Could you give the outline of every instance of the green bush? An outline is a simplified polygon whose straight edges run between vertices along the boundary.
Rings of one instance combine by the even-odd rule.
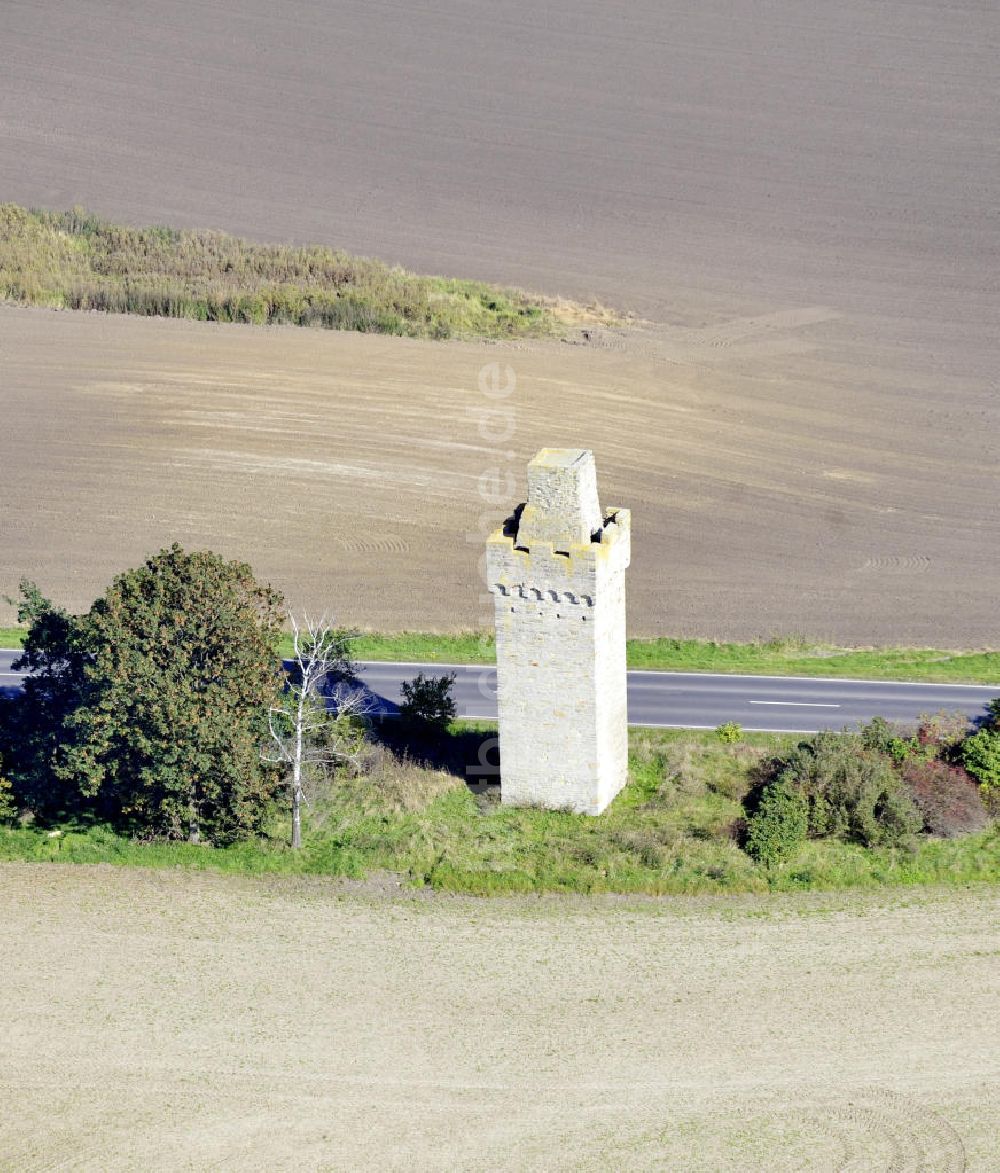
[[[777,865],[789,858],[807,837],[809,825],[809,803],[793,781],[782,777],[765,788],[754,814],[748,819],[746,832],[745,849],[754,860],[767,866]]]
[[[859,734],[862,743],[867,749],[890,756],[895,763],[901,765],[915,755],[920,754],[921,744],[915,736],[907,736],[906,730],[880,716],[875,716],[872,720],[862,727]]]
[[[12,823],[17,815],[17,805],[14,799],[12,784],[2,773],[2,759],[0,759],[0,825]]]
[[[435,676],[421,672],[411,680],[403,682],[401,686],[402,702],[400,706],[400,716],[405,723],[418,731],[426,733],[443,733],[456,716],[457,708],[452,692],[456,677],[456,672]]]
[[[743,735],[743,731],[742,727],[738,722],[730,721],[721,724],[715,728],[715,732],[720,741],[726,744],[733,744],[739,742]]]
[[[962,745],[962,756],[966,770],[987,790],[1000,790],[1000,729],[986,728],[966,739]]]
[[[818,734],[811,747],[796,762],[810,802],[810,834],[826,835],[871,847],[897,845],[922,828],[923,821],[898,774],[886,757],[868,750],[852,734]]]
[[[864,735],[824,732],[803,743],[786,758],[764,765],[763,776],[772,779],[748,803],[748,814],[754,815],[753,802],[762,802],[770,787],[779,783],[795,789],[805,800],[808,810],[808,834],[815,838],[829,837],[870,847],[901,845],[923,827],[923,820],[894,766],[892,756],[871,747]]]

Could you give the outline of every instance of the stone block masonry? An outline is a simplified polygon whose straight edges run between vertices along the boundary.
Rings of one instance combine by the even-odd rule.
[[[528,464],[528,499],[487,542],[487,566],[495,610],[502,803],[509,805],[530,805],[596,815],[602,812],[627,781],[627,716],[625,622],[625,573],[630,561],[630,513],[624,509],[600,510],[593,453],[576,449],[544,449]]]

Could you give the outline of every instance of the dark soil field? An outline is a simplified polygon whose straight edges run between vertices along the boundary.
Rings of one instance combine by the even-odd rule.
[[[475,597],[476,543],[464,539],[480,509],[476,479],[509,450],[516,474],[541,443],[595,446],[606,500],[636,509],[633,631],[751,638],[778,632],[860,643],[997,644],[1000,316],[996,65],[1000,15],[993,4],[790,0],[764,5],[639,0],[637,4],[347,3],[180,0],[176,3],[7,3],[0,22],[0,198],[63,209],[77,201],[112,219],[222,228],[265,240],[316,241],[434,272],[497,280],[635,311],[658,326],[628,339],[612,334],[510,352],[451,346],[5,312],[0,318],[0,589],[26,572],[73,606],[86,604],[114,571],[173,537],[247,557],[300,604],[334,607],[344,619],[381,627],[481,626],[490,616]],[[517,370],[516,434],[490,446],[476,435],[477,370],[498,356]]]
[[[278,7],[263,0],[24,1],[4,4],[0,42],[0,188],[5,199],[57,208],[79,202],[110,218],[232,230],[255,238],[325,242],[427,271],[494,279],[586,299],[591,293],[657,320],[712,326],[720,320],[821,306],[840,316],[833,338],[847,369],[863,358],[875,385],[928,376],[944,394],[959,377],[996,382],[997,151],[993,147],[1000,109],[996,72],[1000,11],[987,0],[778,1],[765,5],[726,1],[637,0],[625,7],[584,0],[529,4],[519,0],[289,0]]]

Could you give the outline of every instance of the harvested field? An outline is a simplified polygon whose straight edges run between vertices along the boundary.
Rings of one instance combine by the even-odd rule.
[[[604,503],[631,505],[636,539],[630,584],[632,633],[745,639],[787,632],[832,642],[986,646],[1000,642],[995,598],[1000,530],[995,494],[998,403],[984,392],[945,402],[929,379],[893,389],[847,375],[823,314],[784,316],[704,330],[669,328],[592,333],[589,341],[508,344],[436,343],[275,327],[226,326],[7,307],[0,307],[0,593],[11,593],[24,573],[67,606],[85,608],[115,573],[174,540],[246,558],[297,606],[333,610],[342,621],[386,630],[479,627],[492,622],[475,577],[482,544],[480,476],[495,468],[513,473],[512,494],[524,493],[524,462],[543,444],[589,445],[596,449]],[[511,365],[517,390],[502,402],[514,433],[500,442],[481,438],[478,413],[492,406],[476,383],[483,364]],[[729,333],[735,342],[720,350],[712,340]]]
[[[5,1031],[0,1060],[0,1165],[27,1171],[46,1169],[452,1169],[873,1169],[954,1171],[995,1169],[1000,1100],[998,1092],[1000,907],[995,891],[634,902],[615,900],[476,901],[408,896],[388,880],[359,888],[325,882],[241,880],[210,875],[37,865],[0,866]]]

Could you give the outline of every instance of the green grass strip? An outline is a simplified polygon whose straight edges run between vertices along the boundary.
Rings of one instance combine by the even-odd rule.
[[[476,815],[471,797],[451,795],[421,820],[381,819],[378,827],[357,826],[358,847],[330,839],[310,839],[298,855],[279,842],[256,841],[223,848],[164,842],[145,843],[121,837],[102,827],[63,830],[57,837],[39,830],[0,828],[0,862],[60,863],[196,870],[248,875],[321,875],[359,879],[388,867],[416,886],[475,896],[554,893],[692,895],[868,889],[891,887],[995,885],[1000,879],[1000,841],[995,830],[955,840],[925,840],[912,853],[899,849],[869,849],[828,841],[809,841],[784,869],[770,874],[750,861],[732,842],[687,839],[670,848],[661,847],[649,828],[627,828],[621,823],[600,827],[586,817],[502,810],[487,820]],[[420,850],[419,836],[433,832],[438,836],[435,854]]]
[[[133,227],[109,223],[78,208],[68,212],[51,212],[0,203],[0,299],[40,306],[222,322],[296,325],[424,338],[522,338],[554,334],[582,316],[609,322],[615,315],[476,281],[418,275],[373,259],[357,257],[325,247],[260,244],[213,231],[179,230],[167,227]]]
[[[753,643],[719,643],[712,640],[629,639],[627,649],[629,667],[634,669],[732,674],[849,678],[896,681],[985,684],[996,684],[1000,694],[1000,652],[893,648],[850,649],[790,639]],[[444,634],[409,632],[390,634],[361,632],[352,644],[357,660],[448,665],[491,663],[496,660],[493,636],[483,633]],[[0,647],[20,648],[25,633],[23,628],[0,628]],[[283,656],[291,653],[290,638],[284,638],[279,648]]]
[[[627,651],[629,667],[635,669],[733,674],[787,675],[885,680],[997,684],[1000,688],[1000,652],[893,648],[850,649],[792,639],[750,643],[724,643],[712,641],[660,638],[628,640]],[[484,633],[439,634],[406,632],[398,634],[361,633],[354,645],[358,660],[467,664],[494,662],[495,650],[492,636]]]

